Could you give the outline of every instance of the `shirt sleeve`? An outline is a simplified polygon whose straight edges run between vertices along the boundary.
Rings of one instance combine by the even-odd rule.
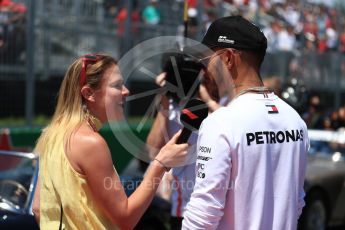
[[[300,169],[299,182],[298,201],[298,207],[297,214],[298,218],[299,218],[302,212],[303,207],[305,206],[305,202],[304,200],[305,196],[304,185],[306,172],[307,162],[308,152],[310,147],[310,143],[308,135],[308,131],[306,127],[304,130],[305,146],[305,150],[302,154],[301,152],[301,158],[300,163],[301,161]]]
[[[193,192],[190,201],[187,205],[186,211],[184,217],[182,229],[208,229],[216,229],[223,214],[224,207],[226,203],[226,195],[230,188],[231,165],[230,148],[226,135],[222,131],[220,122],[206,119],[203,123],[199,133],[197,148],[196,175],[196,180]]]

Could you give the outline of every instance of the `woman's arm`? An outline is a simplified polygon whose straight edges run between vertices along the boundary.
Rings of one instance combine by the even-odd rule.
[[[146,144],[149,155],[151,159],[154,159],[157,154],[162,147],[166,144],[169,138],[167,132],[168,119],[169,111],[169,100],[166,95],[162,95],[161,97],[160,104],[160,108],[157,113],[156,117],[151,128],[146,140]],[[163,87],[165,84],[166,73],[164,72],[159,75],[158,75],[156,79],[156,83],[159,87]]]
[[[154,159],[157,154],[162,147],[166,144],[169,138],[168,136],[167,129],[168,123],[169,103],[168,99],[164,94],[161,99],[160,105],[160,109],[158,111],[155,119],[146,140],[146,145],[149,152],[150,159]]]
[[[140,185],[128,199],[123,188],[119,177],[114,169],[109,149],[103,138],[99,135],[87,138],[83,145],[78,144],[78,151],[83,151],[82,157],[78,160],[78,164],[85,175],[91,191],[94,197],[95,202],[101,207],[108,218],[121,229],[133,229],[151,202],[155,194],[157,188],[165,171],[158,161],[153,161],[148,169],[144,178]],[[156,158],[161,162],[168,167],[177,166],[182,165],[187,154],[188,144],[177,145],[175,143],[180,132],[178,132],[160,151]]]

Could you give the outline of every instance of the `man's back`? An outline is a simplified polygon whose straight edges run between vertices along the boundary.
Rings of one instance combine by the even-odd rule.
[[[245,94],[237,98],[226,107],[221,109],[210,116],[203,124],[199,134],[198,146],[197,175],[197,182],[190,202],[187,207],[187,212],[185,218],[184,227],[192,229],[251,229],[296,229],[297,219],[304,204],[303,199],[304,195],[303,188],[306,160],[306,154],[308,146],[306,126],[297,113],[288,105],[272,93],[270,94]],[[199,200],[206,201],[198,205]]]

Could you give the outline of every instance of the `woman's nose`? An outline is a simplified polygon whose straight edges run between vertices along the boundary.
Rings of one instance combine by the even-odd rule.
[[[123,85],[122,94],[124,97],[125,97],[129,95],[130,93],[128,89],[124,86]]]

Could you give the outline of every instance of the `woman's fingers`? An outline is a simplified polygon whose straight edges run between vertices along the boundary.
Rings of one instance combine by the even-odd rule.
[[[160,74],[156,77],[156,84],[161,87],[163,87],[165,85],[166,81],[166,73],[164,72]]]

